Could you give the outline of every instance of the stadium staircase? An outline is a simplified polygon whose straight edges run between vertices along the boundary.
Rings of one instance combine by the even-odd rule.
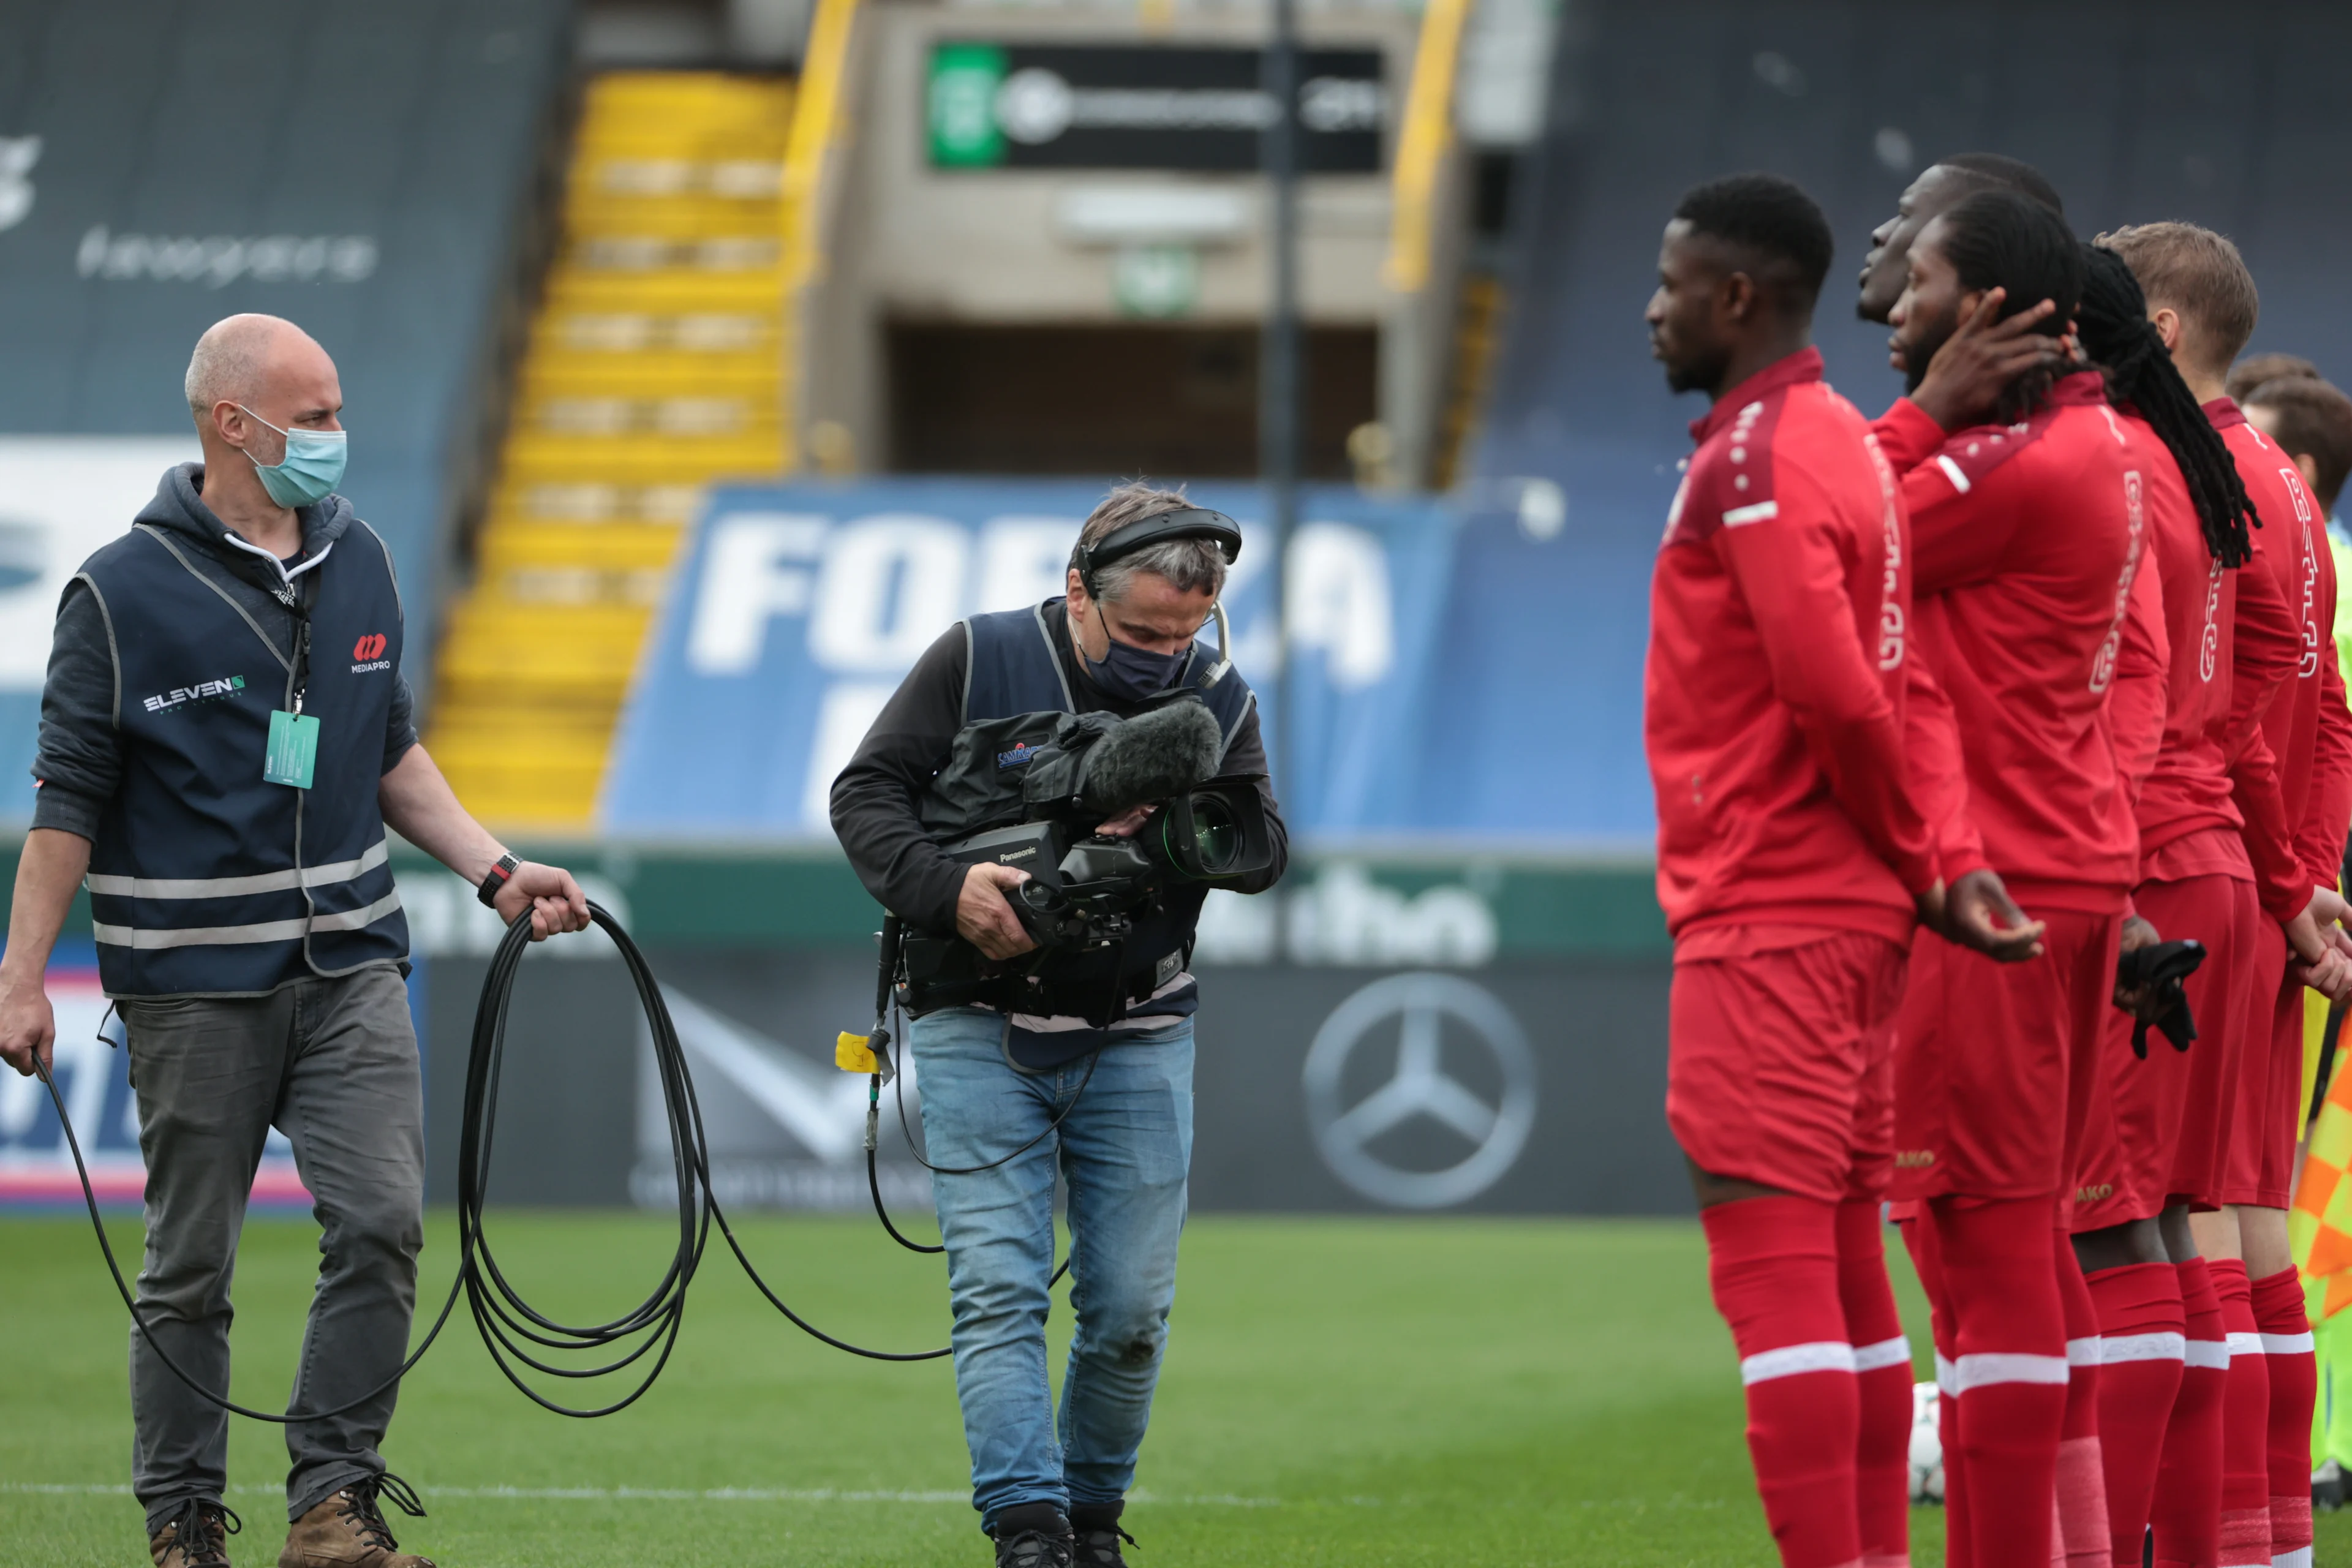
[[[470,591],[451,607],[441,652],[429,749],[474,814],[505,826],[562,831],[588,826],[625,690],[702,487],[714,479],[776,476],[790,465],[782,171],[793,89],[785,82],[712,73],[625,72],[591,80],[569,174],[560,246],[530,333]]]

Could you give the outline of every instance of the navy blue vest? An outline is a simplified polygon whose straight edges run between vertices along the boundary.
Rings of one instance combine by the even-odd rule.
[[[962,721],[968,724],[1038,712],[1073,712],[1076,710],[1053,641],[1055,634],[1045,614],[1047,602],[1033,608],[981,615],[964,621],[968,652]],[[1220,721],[1228,749],[1254,705],[1254,693],[1236,669],[1210,658],[1197,644],[1178,685],[1192,689]]]
[[[1055,647],[1055,629],[1045,614],[1050,601],[1031,609],[978,615],[963,622],[969,646],[962,719],[966,726],[1031,714],[1075,712],[1076,709]],[[1120,959],[1118,990],[1128,1003],[1150,994],[1172,970],[1175,955],[1189,951],[1206,888],[1187,884],[1168,888],[1158,909],[1140,917]],[[1218,720],[1228,750],[1254,706],[1254,694],[1239,672],[1197,645],[1177,685],[1192,689]],[[1111,979],[1108,963],[1091,953],[1053,960],[1044,973],[1057,1003],[1053,1011],[1076,1015],[1097,1012]],[[1181,998],[1164,998],[1149,1011],[1190,1015],[1194,1005],[1188,987]],[[1024,1066],[1051,1065],[1048,1058]]]
[[[268,631],[206,574],[223,570],[190,538],[142,523],[89,559],[80,575],[98,596],[115,645],[123,781],[100,818],[88,879],[102,984],[111,996],[258,994],[306,975],[331,976],[406,958],[408,932],[390,869],[378,796],[388,716],[403,651],[402,611],[388,552],[373,531],[357,521],[310,570],[310,657],[303,710],[320,721],[314,778],[308,791],[263,781],[270,713],[291,706],[296,659],[278,616]]]

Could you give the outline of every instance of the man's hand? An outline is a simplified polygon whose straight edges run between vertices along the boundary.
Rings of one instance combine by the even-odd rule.
[[[2340,924],[2352,909],[2334,889],[2315,887],[2307,907],[2284,927],[2295,961],[2291,967],[2301,983],[2337,1002],[2352,995],[2352,938]]]
[[[1988,868],[1966,873],[1949,887],[1946,898],[1946,920],[1942,933],[1949,940],[2002,963],[2021,962],[2041,956],[2045,952],[2040,940],[2046,929],[2044,922],[2029,920],[2010,898],[1999,876]]]
[[[24,1077],[34,1076],[36,1054],[45,1066],[52,1062],[56,1034],[53,1010],[38,974],[24,981],[11,977],[0,978],[0,1058]]]
[[[494,897],[494,907],[504,923],[510,925],[527,907],[532,911],[532,942],[542,941],[551,934],[585,930],[591,922],[584,893],[568,870],[524,860]]]
[[[2027,370],[2066,363],[2070,357],[2065,342],[2032,330],[2056,311],[2054,302],[2046,300],[2005,320],[1998,319],[2006,290],[1995,287],[1935,353],[1919,387],[1909,395],[1912,401],[1948,432],[1984,422],[2008,387]]]
[[[2158,945],[2162,940],[2157,929],[2144,918],[2135,914],[2126,918],[2121,928],[2119,956],[2147,947]],[[2149,1010],[2155,1001],[2147,985],[2127,987],[2118,980],[2113,998],[2116,1006],[2135,1018],[2154,1022],[2154,1016]]]
[[[1931,887],[1915,896],[1915,906],[1920,923],[1930,931],[1941,934],[1945,927],[1947,917],[1948,889],[1943,879],[1939,877]]]
[[[1118,837],[1132,837],[1159,809],[1156,805],[1140,805],[1133,807],[1098,825],[1095,831],[1097,836]]]
[[[992,959],[1006,960],[1034,950],[1036,944],[1008,902],[1004,893],[1030,880],[1028,872],[994,863],[979,863],[969,868],[957,901],[956,922],[958,933]]]

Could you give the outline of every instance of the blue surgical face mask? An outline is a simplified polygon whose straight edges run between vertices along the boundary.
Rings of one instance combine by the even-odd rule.
[[[1140,701],[1168,689],[1179,679],[1190,656],[1190,648],[1172,654],[1160,654],[1123,642],[1109,633],[1107,621],[1103,624],[1108,639],[1106,657],[1098,661],[1082,651],[1088,680],[1108,696]]]
[[[264,488],[274,502],[282,507],[297,508],[314,504],[334,490],[343,476],[347,457],[347,433],[338,430],[280,429],[240,405],[236,405],[252,418],[285,437],[285,451],[279,464],[271,467],[254,463]]]

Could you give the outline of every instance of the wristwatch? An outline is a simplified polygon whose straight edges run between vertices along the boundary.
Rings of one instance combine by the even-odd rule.
[[[484,906],[494,908],[496,898],[512,878],[520,864],[517,857],[510,852],[502,855],[484,879],[478,890],[478,898]]]

